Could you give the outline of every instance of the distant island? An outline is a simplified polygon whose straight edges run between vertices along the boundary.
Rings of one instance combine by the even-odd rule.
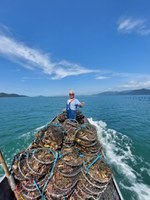
[[[2,93],[4,92],[0,93],[0,98],[3,97],[28,97],[24,95],[14,94]]]
[[[150,95],[150,89],[146,89],[142,88],[144,89],[129,90],[123,91],[110,91],[102,92],[96,95]]]

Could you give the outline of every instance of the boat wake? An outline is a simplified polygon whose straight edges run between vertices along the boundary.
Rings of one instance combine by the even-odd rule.
[[[131,139],[125,135],[116,131],[117,130],[110,129],[108,128],[106,123],[102,121],[95,121],[94,122],[92,118],[89,118],[90,123],[91,123],[97,127],[98,135],[99,133],[99,138],[104,147],[104,153],[106,157],[107,162],[110,164],[119,185],[121,189],[125,199],[149,200],[150,198],[150,186],[144,183],[142,173],[144,172],[150,179],[150,164],[144,162],[142,158],[137,157],[133,152],[134,152],[134,145]],[[136,168],[140,165],[140,171]]]

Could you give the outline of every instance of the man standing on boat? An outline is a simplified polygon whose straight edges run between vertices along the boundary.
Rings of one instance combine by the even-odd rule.
[[[76,118],[77,113],[77,109],[78,107],[82,107],[84,106],[84,102],[80,102],[79,100],[75,98],[75,94],[73,90],[72,89],[69,93],[69,99],[67,101],[66,109],[67,113],[67,117],[68,119],[72,119],[75,120]]]

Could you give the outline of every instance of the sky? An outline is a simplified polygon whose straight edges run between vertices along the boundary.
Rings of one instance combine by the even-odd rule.
[[[50,0],[0,0],[0,92],[23,94],[30,96],[44,95],[44,96],[67,95],[70,90],[74,90],[76,94],[81,95],[95,94],[105,91],[115,91],[145,88],[150,89],[150,0]]]

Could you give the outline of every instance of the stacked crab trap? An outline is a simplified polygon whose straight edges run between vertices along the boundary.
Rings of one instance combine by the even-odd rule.
[[[81,113],[79,113],[76,120],[71,121],[66,118],[66,114],[65,112],[59,115],[44,128],[37,133],[33,142],[28,148],[15,156],[12,165],[12,172],[17,183],[17,190],[22,200],[66,200],[84,200],[89,199],[93,200],[100,199],[101,196],[105,191],[112,177],[112,173],[109,167],[104,160],[102,155],[102,147],[98,139],[96,128],[91,124],[88,121]]]

